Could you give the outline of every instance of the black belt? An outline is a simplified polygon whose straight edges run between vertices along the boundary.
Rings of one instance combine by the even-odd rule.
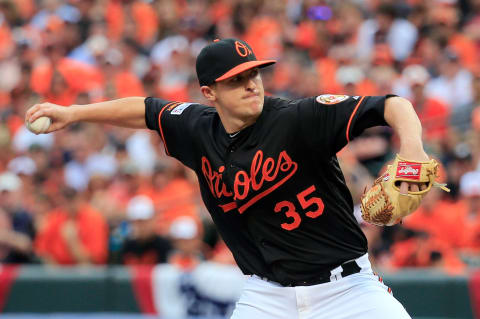
[[[330,270],[329,271],[325,271],[314,277],[310,279],[290,282],[289,284],[284,284],[269,280],[268,278],[260,277],[263,280],[279,284],[280,285],[286,287],[305,286],[309,286],[326,283],[332,281],[332,274]],[[341,264],[342,268],[342,272],[340,274],[342,278],[357,273],[361,272],[361,268],[354,259],[352,260]]]

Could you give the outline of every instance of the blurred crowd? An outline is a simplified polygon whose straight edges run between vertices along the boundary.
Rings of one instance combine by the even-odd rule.
[[[37,102],[47,101],[66,106],[89,103],[128,96],[156,96],[168,100],[206,102],[201,95],[195,73],[195,59],[201,48],[216,38],[239,37],[250,43],[259,59],[278,59],[276,66],[261,70],[266,92],[288,98],[298,98],[323,94],[372,95],[398,94],[411,100],[423,124],[425,150],[442,164],[439,178],[448,184],[450,194],[432,190],[416,212],[394,227],[377,227],[362,222],[358,206],[360,195],[393,157],[399,146],[398,138],[386,127],[369,129],[338,154],[348,185],[352,192],[358,220],[368,239],[370,257],[376,268],[394,270],[406,267],[428,267],[454,274],[480,265],[480,84],[480,0],[352,0],[348,1],[292,0],[0,0],[0,228],[0,261],[6,263],[40,263],[60,265],[91,264],[151,264],[169,262],[188,270],[205,260],[234,264],[232,257],[219,237],[201,201],[195,175],[176,161],[166,156],[160,138],[153,132],[79,123],[53,134],[35,136],[24,127],[25,110]]]

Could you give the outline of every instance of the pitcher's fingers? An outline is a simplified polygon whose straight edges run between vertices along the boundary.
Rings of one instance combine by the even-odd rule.
[[[30,116],[29,121],[32,122],[39,118],[40,117],[44,116],[48,116],[45,108],[41,108],[37,110]]]
[[[25,115],[25,121],[28,121],[33,113],[37,111],[39,107],[39,105],[37,104],[33,106],[28,109]]]
[[[417,192],[419,191],[419,187],[418,184],[410,184],[410,191]]]
[[[408,190],[409,186],[407,182],[401,182],[400,189],[400,193],[406,195],[408,194]]]
[[[427,189],[427,184],[426,183],[422,183],[420,188],[422,189],[420,190],[424,190]]]

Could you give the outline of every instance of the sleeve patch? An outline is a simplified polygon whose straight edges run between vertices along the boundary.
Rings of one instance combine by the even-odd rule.
[[[181,115],[185,109],[189,107],[191,105],[195,103],[182,103],[175,107],[170,113],[172,115]]]
[[[350,97],[347,95],[340,95],[326,94],[322,94],[324,95],[317,96],[316,99],[317,102],[322,104],[329,105],[337,104],[344,101]]]

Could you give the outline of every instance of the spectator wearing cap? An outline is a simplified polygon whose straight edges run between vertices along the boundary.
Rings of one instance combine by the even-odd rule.
[[[60,195],[62,196],[59,207],[48,213],[43,226],[39,231],[35,243],[35,251],[45,263],[63,265],[72,265],[105,264],[107,257],[108,226],[104,218],[101,213],[95,210],[85,202],[80,193],[71,188],[65,187]]]
[[[438,98],[439,99],[450,105],[453,110],[462,106],[472,103],[473,99],[472,84],[472,76],[471,72],[464,68],[460,63],[458,54],[448,47],[444,52],[441,62],[439,66],[440,75],[429,82],[425,87],[426,95]]]
[[[462,219],[461,225],[457,226],[461,231],[462,237],[459,246],[465,254],[478,254],[480,251],[480,171],[472,171],[463,175],[460,181],[461,204],[458,208],[457,212]]]
[[[460,181],[463,175],[475,169],[474,156],[474,152],[469,144],[461,141],[457,138],[450,138],[446,143],[446,148],[443,155],[445,166],[447,173],[447,180],[448,188],[450,188],[450,192],[444,195],[448,196],[452,200],[457,202],[460,198]]]
[[[28,202],[30,196],[33,192],[34,184],[33,186],[34,175],[37,171],[35,162],[30,157],[26,156],[20,156],[11,160],[7,165],[7,169],[17,175],[22,181],[22,190],[24,194],[23,202]]]
[[[37,171],[36,164],[34,160],[28,156],[20,156],[13,159],[8,163],[7,168],[10,171],[16,174],[17,175],[24,181],[24,177],[29,177],[33,176],[36,172]]]
[[[23,153],[29,150],[32,146],[37,145],[47,150],[51,150],[55,142],[54,134],[42,134],[36,135],[28,130],[25,125],[22,125],[16,132],[13,136],[12,141],[12,145],[15,152]]]
[[[365,79],[365,73],[360,67],[351,65],[343,66],[338,68],[335,74],[335,78],[337,82],[343,85],[344,89],[346,95],[353,96],[360,94],[358,88]]]
[[[171,224],[169,230],[169,237],[171,238],[174,248],[174,250],[169,257],[169,263],[173,264],[181,269],[188,271],[193,269],[199,263],[204,260],[203,245],[201,238],[201,232],[200,223],[192,217],[186,216],[182,216],[175,219]]]
[[[450,113],[450,108],[447,104],[436,98],[425,95],[425,86],[430,82],[430,76],[426,68],[421,65],[409,65],[402,71],[402,79],[405,84],[404,94],[399,86],[396,87],[398,93],[410,99],[423,125],[424,138],[429,142],[442,140],[446,136],[448,129],[448,125]]]
[[[30,213],[25,210],[21,205],[22,201],[21,199],[22,181],[17,175],[11,172],[5,172],[0,175],[0,263],[25,263],[33,260],[33,255],[32,242],[35,236],[35,232],[32,218]]]
[[[139,195],[132,198],[128,203],[126,212],[128,221],[130,225],[130,233],[128,237],[124,242],[121,250],[120,259],[121,263],[127,265],[151,265],[161,263],[165,263],[172,248],[171,243],[166,239],[156,234],[154,220],[155,214],[155,210],[153,202],[149,197],[143,195]]]

